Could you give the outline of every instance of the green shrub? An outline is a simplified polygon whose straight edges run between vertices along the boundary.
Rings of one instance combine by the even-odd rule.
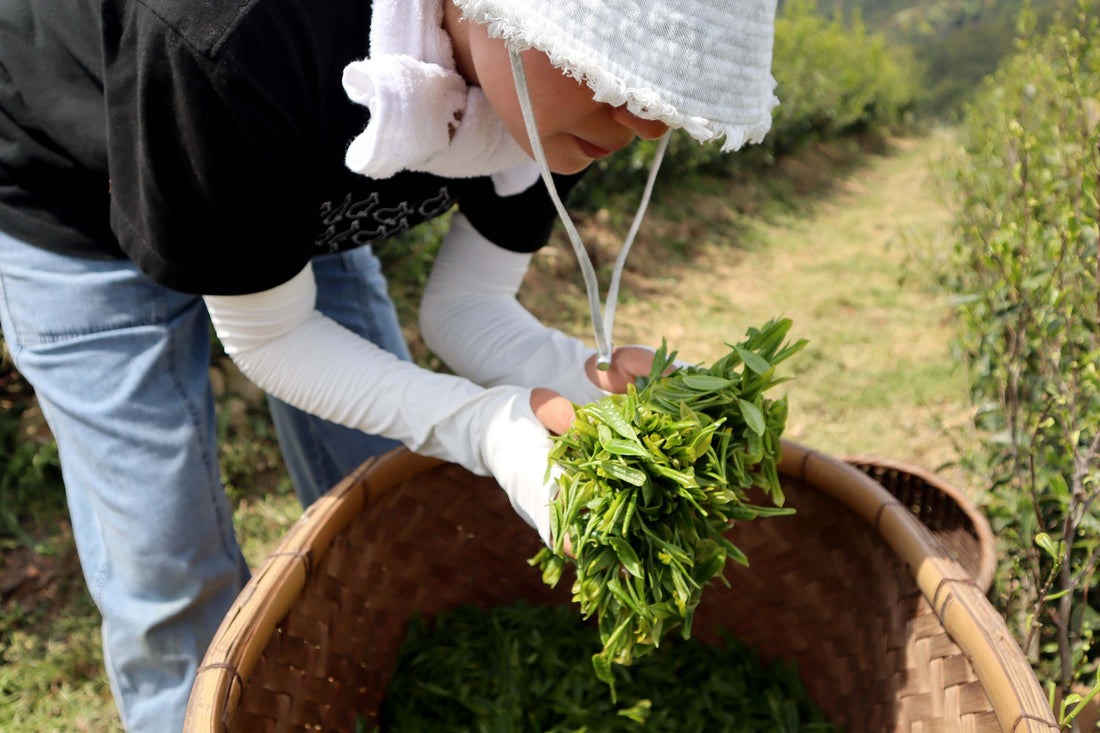
[[[717,143],[700,144],[681,131],[674,132],[662,166],[661,183],[677,182],[696,174],[726,176],[740,172],[746,174],[773,163],[776,156],[795,153],[814,142],[856,134],[879,133],[900,126],[919,95],[917,71],[907,46],[890,46],[883,35],[869,33],[857,15],[847,24],[840,18],[827,19],[818,14],[813,0],[794,0],[785,4],[777,19],[772,67],[780,103],[773,112],[773,126],[764,141],[731,154],[721,152]],[[594,163],[571,198],[571,207],[591,211],[608,205],[619,192],[640,192],[657,142],[641,140],[618,154]]]
[[[839,136],[855,131],[894,126],[900,122],[904,113],[912,107],[918,91],[911,55],[906,47],[888,45],[883,35],[868,33],[858,13],[846,23],[840,16],[828,19],[817,13],[814,0],[794,0],[785,4],[777,20],[773,64],[781,105],[775,109],[770,146],[775,153],[789,152],[817,139]]]
[[[1100,623],[1095,601],[1100,553],[1100,312],[1097,191],[1100,174],[1100,48],[1096,21],[1086,21],[1084,5],[1071,21],[1058,19],[1044,35],[1030,38],[1028,15],[1022,15],[1020,49],[986,84],[964,115],[959,155],[946,167],[957,207],[954,226],[957,239],[949,277],[959,294],[960,348],[969,365],[976,420],[984,438],[981,454],[972,458],[992,486],[985,505],[1001,543],[1002,561],[994,598],[1013,625],[1041,680],[1056,684],[1064,693],[1097,667],[1093,636]]]
[[[57,448],[48,435],[31,439],[22,434],[24,415],[34,403],[33,392],[14,368],[7,354],[4,342],[0,336],[0,542],[6,546],[10,541],[31,546],[38,544],[28,531],[33,519],[46,524],[65,515],[65,507]]]

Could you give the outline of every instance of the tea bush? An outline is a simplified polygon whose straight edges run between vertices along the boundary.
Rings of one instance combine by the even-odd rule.
[[[879,134],[902,125],[920,96],[918,68],[908,47],[889,44],[882,34],[868,32],[857,14],[847,22],[839,17],[825,18],[817,12],[815,0],[793,0],[785,3],[777,16],[772,68],[780,105],[773,110],[773,126],[762,143],[748,146],[733,154],[722,153],[717,143],[700,144],[682,132],[674,132],[662,166],[661,183],[677,182],[698,173],[722,176],[769,166],[777,156],[795,153],[814,142],[855,134]],[[571,207],[590,210],[602,208],[616,191],[640,189],[656,146],[656,141],[639,141],[623,152],[593,164],[571,198]]]
[[[1032,36],[1030,16],[1022,14],[1019,50],[985,86],[967,110],[960,132],[961,150],[946,168],[954,200],[956,245],[948,278],[959,294],[960,350],[969,365],[976,421],[984,438],[981,453],[971,458],[991,488],[985,505],[1001,544],[1001,564],[995,595],[1041,679],[1064,693],[1096,672],[1097,591],[1100,545],[1100,299],[1097,198],[1100,175],[1100,40],[1096,21],[1087,19],[1083,2],[1073,18],[1057,20],[1042,36]]]

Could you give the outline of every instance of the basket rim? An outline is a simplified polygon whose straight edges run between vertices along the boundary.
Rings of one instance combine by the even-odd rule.
[[[988,592],[995,578],[998,560],[996,539],[988,519],[975,502],[970,499],[963,490],[933,472],[913,464],[890,458],[869,454],[848,454],[839,459],[854,466],[871,466],[910,474],[932,486],[952,500],[970,520],[977,536],[980,556],[979,568],[975,582],[984,592]]]
[[[248,679],[268,641],[306,584],[316,561],[322,557],[336,535],[345,528],[364,507],[370,495],[394,486],[415,475],[441,465],[445,461],[416,454],[403,447],[398,447],[384,454],[370,458],[307,508],[262,562],[233,603],[218,628],[197,671],[185,715],[184,732],[226,731]]]
[[[890,492],[853,465],[784,439],[778,472],[801,480],[848,506],[874,529],[902,560],[948,634],[968,657],[991,702],[1003,733],[1048,733],[1059,730],[1036,676],[1006,627],[981,590],[958,563],[945,555],[928,529]],[[323,556],[332,539],[349,524],[376,492],[384,491],[417,474],[445,463],[398,448],[364,463],[307,509],[255,572],[222,621],[197,672],[184,723],[184,733],[209,733],[226,731],[248,680],[269,639],[304,587],[315,561]]]

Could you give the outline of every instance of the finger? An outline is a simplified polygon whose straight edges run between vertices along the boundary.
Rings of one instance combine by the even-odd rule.
[[[563,551],[566,556],[572,558],[574,557],[573,552],[571,538],[568,531],[563,539]]]
[[[655,351],[647,347],[635,345],[618,347],[613,353],[613,365],[632,377],[648,375],[651,369]]]
[[[657,352],[650,347],[642,345],[632,345],[619,348],[623,351],[623,367],[636,377],[650,374],[653,359]],[[679,368],[689,367],[693,364],[681,358],[674,358],[664,370],[662,375],[667,375]]]
[[[552,390],[544,388],[534,388],[530,398],[531,407],[537,419],[553,434],[560,435],[566,432],[572,423],[575,415],[573,405],[569,400]]]
[[[612,353],[612,365],[607,371],[598,370],[595,357],[591,357],[586,364],[586,373],[591,381],[605,391],[616,393],[624,393],[628,385],[634,382],[637,376],[649,374],[655,352],[648,347],[637,345],[616,347]]]

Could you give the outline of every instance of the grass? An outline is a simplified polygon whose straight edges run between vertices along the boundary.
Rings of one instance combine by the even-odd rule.
[[[0,641],[4,663],[0,667],[0,730],[16,732],[85,731],[121,731],[103,672],[97,612],[86,591],[71,551],[71,535],[63,532],[56,542],[70,557],[50,570],[56,575],[38,590],[40,595],[4,605],[0,618]]]
[[[122,733],[103,667],[98,613],[83,582],[67,517],[52,445],[35,452],[34,445],[49,437],[33,405],[13,400],[8,403],[7,439],[22,438],[6,455],[3,477],[19,473],[25,480],[16,486],[0,486],[0,507],[5,520],[0,526],[0,691],[0,730],[4,733]],[[219,400],[220,462],[242,549],[252,568],[258,565],[302,512],[282,464],[262,394],[219,355],[211,374]],[[17,435],[10,420],[20,415]]]
[[[616,343],[659,343],[662,336],[689,361],[712,361],[748,328],[781,313],[795,320],[792,336],[809,338],[811,345],[788,364],[796,379],[787,386],[792,406],[787,437],[831,454],[875,453],[935,468],[952,462],[954,441],[966,439],[965,379],[950,355],[951,311],[926,268],[945,244],[946,213],[929,185],[929,165],[949,142],[943,135],[896,142],[888,155],[853,155],[851,149],[823,148],[778,171],[761,187],[733,181],[661,187],[631,258],[616,319]],[[0,592],[0,732],[120,731],[101,666],[97,614],[80,579],[57,485],[35,500],[0,492],[1,510],[17,513],[27,536],[17,538],[0,524]],[[262,401],[229,371],[222,375],[223,464],[245,557],[255,567],[300,513],[276,450]],[[525,303],[544,320],[591,342],[586,303],[573,256],[561,234],[537,258],[524,290]],[[615,213],[596,211],[577,222],[605,275],[632,214],[629,199]],[[433,249],[423,236],[413,249],[381,251],[391,269],[419,273]],[[424,281],[417,275],[398,291],[414,355],[431,364],[431,357],[419,343],[410,312]],[[39,575],[8,591],[2,578],[33,565]]]

